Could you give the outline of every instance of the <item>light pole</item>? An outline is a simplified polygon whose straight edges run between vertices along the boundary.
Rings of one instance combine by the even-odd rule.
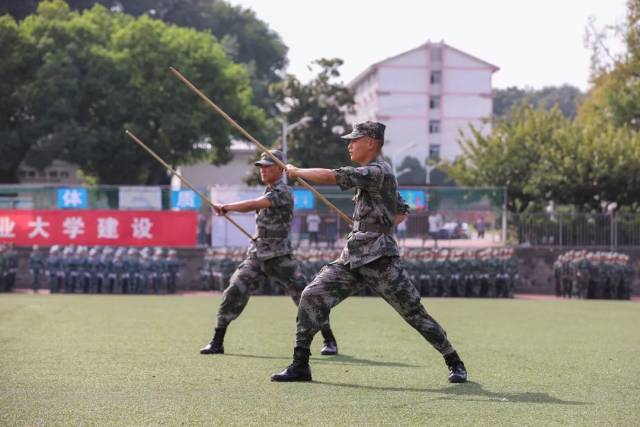
[[[401,148],[393,152],[392,157],[393,166],[394,174],[397,179],[398,175],[398,154],[405,151],[420,145],[416,142],[413,143],[407,146]]]
[[[296,122],[291,124],[287,123],[286,116],[281,119],[282,127],[282,150],[286,163],[287,159],[287,148],[288,150],[287,142],[288,132],[296,128],[307,124],[312,118],[306,115]],[[287,178],[286,173],[283,178],[285,185],[287,182]]]

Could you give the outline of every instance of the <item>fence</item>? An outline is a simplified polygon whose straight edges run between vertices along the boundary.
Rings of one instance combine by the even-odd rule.
[[[611,249],[640,246],[640,214],[590,214],[552,215],[542,214],[510,214],[508,221],[508,241],[521,246],[568,247],[580,247],[603,248]]]

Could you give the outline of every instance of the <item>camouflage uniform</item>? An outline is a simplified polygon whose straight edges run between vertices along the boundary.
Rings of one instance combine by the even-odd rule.
[[[34,292],[38,291],[40,287],[40,279],[45,266],[45,261],[40,251],[38,246],[33,246],[32,251],[29,258],[29,270],[32,276],[32,288]]]
[[[323,268],[311,283],[304,290],[298,309],[296,347],[308,349],[314,336],[328,317],[331,308],[366,285],[380,295],[412,326],[419,332],[443,355],[452,354],[454,350],[443,329],[426,311],[420,302],[420,295],[400,261],[397,244],[391,235],[396,214],[408,214],[408,207],[397,192],[397,184],[389,164],[380,155],[364,167],[344,167],[335,170],[337,185],[343,190],[356,188],[353,232],[348,235],[347,243],[339,258]]]
[[[223,297],[217,316],[218,328],[224,328],[241,314],[248,302],[251,293],[255,292],[262,283],[270,277],[278,279],[285,287],[297,306],[301,294],[307,283],[300,264],[292,255],[292,248],[288,236],[293,215],[293,195],[291,189],[284,182],[279,181],[265,189],[264,195],[271,202],[271,206],[258,211],[256,219],[258,234],[247,251],[247,256],[240,264],[231,277],[230,284],[223,293]]]

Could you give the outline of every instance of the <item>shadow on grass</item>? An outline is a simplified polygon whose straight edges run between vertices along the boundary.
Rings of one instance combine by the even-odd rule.
[[[311,360],[312,364],[326,364],[349,365],[357,365],[359,364],[373,366],[404,367],[419,367],[419,365],[415,365],[397,362],[387,362],[365,359],[353,357],[348,355],[341,354],[336,356],[322,356]],[[288,361],[292,358],[290,357],[271,356],[248,354],[230,353],[226,353],[227,356],[251,358],[263,359],[284,360]]]
[[[440,400],[457,400],[461,397],[466,398],[461,400],[484,402],[500,402],[535,403],[565,405],[590,405],[593,403],[575,401],[563,400],[541,392],[501,393],[485,390],[481,384],[471,381],[464,384],[459,384],[441,388],[409,388],[395,387],[371,386],[343,383],[334,383],[318,381],[313,381],[316,384],[361,389],[387,391],[410,392],[422,392],[442,394],[446,395],[435,399]],[[481,397],[486,399],[479,399]]]

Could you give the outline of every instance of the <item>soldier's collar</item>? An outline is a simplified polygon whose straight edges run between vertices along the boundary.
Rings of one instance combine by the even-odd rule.
[[[271,184],[267,184],[267,188],[274,188],[282,184],[282,178],[279,178],[278,180]]]

